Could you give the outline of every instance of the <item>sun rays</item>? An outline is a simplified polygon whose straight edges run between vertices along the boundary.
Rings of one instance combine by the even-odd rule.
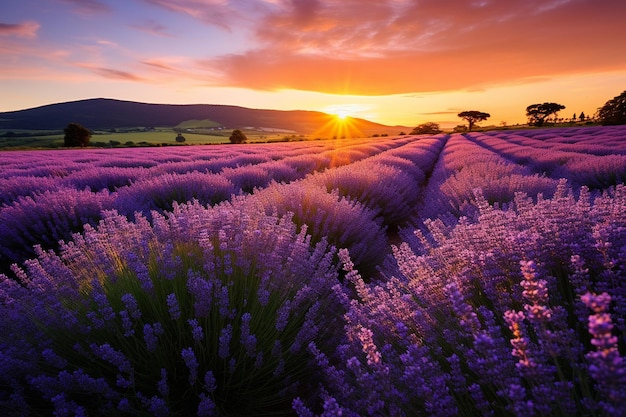
[[[314,137],[331,138],[337,139],[362,137],[365,135],[359,127],[360,123],[357,115],[370,108],[361,104],[336,104],[324,107],[322,111],[327,113],[328,117],[324,124],[314,133]]]
[[[359,127],[359,121],[356,119],[346,114],[334,113],[336,114],[329,114],[327,120],[318,130],[313,133],[313,137],[339,139],[363,137],[365,136]]]

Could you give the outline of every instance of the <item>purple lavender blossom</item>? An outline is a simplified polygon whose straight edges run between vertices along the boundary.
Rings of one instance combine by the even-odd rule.
[[[144,340],[146,344],[147,351],[153,352],[157,349],[158,343],[158,337],[163,334],[164,330],[159,322],[151,324],[146,323],[143,328],[144,336]]]
[[[205,373],[204,380],[204,388],[208,394],[213,393],[217,388],[217,383],[214,375],[212,371],[208,371]]]
[[[195,355],[193,348],[190,347],[182,349],[181,355],[186,365],[189,370],[189,376],[188,380],[190,385],[194,385],[196,381],[197,377],[199,364]]]
[[[626,398],[626,394],[623,389],[626,384],[626,360],[620,354],[618,348],[618,338],[612,334],[614,325],[611,316],[608,312],[612,297],[608,293],[595,294],[588,292],[580,298],[594,314],[589,315],[589,332],[592,337],[591,344],[597,349],[586,354],[586,358],[589,362],[589,373],[596,382],[600,391],[604,394],[606,401],[601,403],[608,415],[620,415],[624,413],[624,402]]]
[[[126,310],[131,318],[137,320],[141,318],[141,311],[140,311],[136,300],[134,296],[129,293],[125,293],[127,294],[122,295],[121,300],[124,303]]]
[[[133,370],[132,364],[125,355],[121,352],[115,349],[109,344],[103,344],[101,345],[91,344],[90,347],[93,353],[99,358],[115,366],[119,372],[127,374],[132,374]]]
[[[167,380],[167,371],[165,368],[161,368],[161,377],[157,384],[157,388],[159,392],[160,395],[165,398],[169,395],[169,386]]]
[[[221,330],[219,337],[219,346],[218,355],[221,359],[225,359],[230,356],[230,345],[232,337],[232,326],[233,325],[229,324]]]
[[[190,319],[187,321],[191,328],[192,336],[194,341],[197,342],[201,342],[204,338],[204,332],[202,328],[198,323],[198,320],[194,318],[195,319]]]
[[[252,318],[250,313],[246,312],[241,316],[240,337],[240,342],[244,347],[249,357],[255,357],[256,353],[257,343],[257,339],[255,335],[250,333],[250,322]]]
[[[177,298],[175,293],[170,293],[169,295],[168,293],[166,300],[168,308],[169,313],[172,320],[177,320],[180,318],[181,314],[180,309]]]
[[[196,317],[200,318],[208,316],[212,308],[213,290],[213,280],[207,280],[203,277],[198,275],[193,271],[190,270],[187,282],[187,286],[189,293],[193,296],[194,302],[194,311]]]
[[[197,414],[198,417],[211,417],[216,415],[216,405],[214,401],[208,396],[204,393],[200,393],[199,398],[200,400],[198,405]]]

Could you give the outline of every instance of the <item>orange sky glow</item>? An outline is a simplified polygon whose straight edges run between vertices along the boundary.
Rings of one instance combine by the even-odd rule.
[[[167,0],[24,0],[3,5],[0,23],[0,112],[80,99],[102,97],[153,103],[192,104],[229,104],[247,107],[288,110],[313,110],[364,118],[384,124],[411,126],[430,121],[449,127],[464,123],[455,115],[467,109],[488,112],[492,117],[482,124],[524,123],[526,106],[551,100],[567,106],[560,114],[563,118],[582,111],[591,116],[603,103],[626,90],[626,2],[622,0]]]

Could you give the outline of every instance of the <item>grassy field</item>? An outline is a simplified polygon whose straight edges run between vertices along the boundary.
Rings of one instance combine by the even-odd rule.
[[[185,140],[184,145],[203,145],[228,143],[232,130],[211,130],[207,127],[198,128],[196,132],[188,132],[184,130],[194,128],[181,126],[174,128],[165,127],[147,131],[142,128],[129,129],[117,131],[93,131],[90,143],[91,147],[117,147],[182,145],[176,141],[177,132],[181,130]],[[46,149],[63,147],[64,141],[64,135],[62,131],[13,130],[8,131],[0,131],[0,150]],[[268,142],[306,139],[306,137],[282,133],[243,129],[250,143]]]

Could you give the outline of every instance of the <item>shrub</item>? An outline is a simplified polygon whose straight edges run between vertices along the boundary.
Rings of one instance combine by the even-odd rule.
[[[119,188],[131,185],[134,182],[147,177],[148,171],[141,167],[110,167],[92,167],[74,171],[60,181],[61,185],[77,189],[83,189],[88,188],[92,191],[96,191],[105,190],[114,191]]]
[[[247,138],[245,134],[240,130],[238,129],[234,129],[229,138],[230,142],[234,144],[241,144],[246,142]]]
[[[87,129],[81,125],[77,123],[69,123],[64,130],[64,146],[69,147],[88,147],[91,137],[91,132]]]

